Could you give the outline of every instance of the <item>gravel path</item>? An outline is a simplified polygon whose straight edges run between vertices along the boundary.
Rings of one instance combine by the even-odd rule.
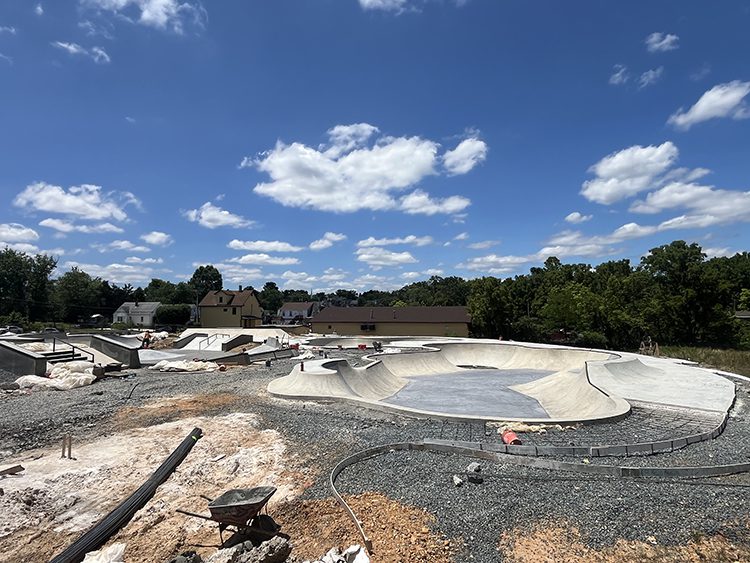
[[[663,544],[684,543],[695,533],[709,534],[719,531],[732,538],[740,534],[732,522],[746,517],[750,493],[750,477],[744,475],[702,480],[639,480],[586,476],[483,462],[484,484],[454,487],[451,476],[462,473],[471,459],[460,456],[417,451],[386,454],[345,469],[338,481],[341,493],[380,491],[399,501],[423,507],[437,516],[436,528],[448,536],[464,538],[465,548],[458,561],[498,561],[496,546],[500,533],[511,528],[527,529],[536,523],[566,521],[580,528],[586,541],[593,546],[610,545],[620,538],[643,540],[651,535]],[[265,390],[268,381],[288,373],[297,360],[277,360],[270,369],[263,366],[233,368],[224,373],[198,374],[160,373],[144,369],[128,371],[135,376],[123,379],[108,379],[91,386],[66,392],[46,391],[23,394],[0,392],[0,463],[19,451],[58,443],[63,433],[71,431],[77,441],[118,431],[113,413],[126,406],[137,406],[161,397],[229,393],[240,396],[239,401],[223,409],[258,413],[264,427],[278,429],[288,441],[306,475],[314,484],[303,495],[308,498],[330,498],[328,483],[329,470],[344,457],[365,448],[390,442],[417,441],[427,437],[463,440],[499,441],[496,431],[481,424],[454,424],[408,418],[345,404],[292,401],[270,397]],[[750,387],[741,382],[738,399],[725,433],[718,440],[694,445],[676,452],[635,458],[603,458],[604,462],[628,465],[692,465],[738,459],[750,453],[750,414],[745,401]],[[553,439],[572,439],[581,444],[610,437],[631,437],[642,430],[618,432],[618,425],[596,425],[568,431]],[[649,427],[656,433],[662,423],[675,430],[685,424],[683,413],[676,413],[673,419],[667,418]],[[641,428],[650,415],[625,421],[632,429]],[[376,525],[377,515],[360,515],[366,526]],[[357,360],[362,353],[344,351],[335,354]]]

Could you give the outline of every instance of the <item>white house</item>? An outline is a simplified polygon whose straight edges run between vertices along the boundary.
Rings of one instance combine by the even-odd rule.
[[[290,324],[310,322],[311,318],[319,311],[319,302],[287,302],[282,305],[277,314],[282,320],[283,324]]]
[[[140,326],[148,328],[153,327],[154,323],[154,318],[156,311],[161,304],[160,302],[125,302],[116,310],[113,316],[113,322],[128,324],[135,326]]]

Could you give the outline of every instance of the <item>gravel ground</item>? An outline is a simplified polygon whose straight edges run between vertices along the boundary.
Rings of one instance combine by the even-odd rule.
[[[750,478],[745,475],[700,480],[642,480],[594,477],[483,462],[484,484],[453,487],[451,475],[463,472],[470,458],[427,452],[393,452],[355,465],[342,472],[338,484],[342,493],[380,491],[401,502],[425,508],[437,516],[436,528],[450,537],[463,537],[465,548],[458,561],[497,561],[496,540],[503,531],[517,527],[524,530],[541,521],[566,522],[579,527],[591,546],[611,545],[619,538],[643,540],[651,535],[664,544],[685,543],[696,533],[711,534],[717,532],[749,542],[732,523],[746,517],[750,491]],[[328,498],[331,494],[327,483],[329,471],[342,458],[364,448],[389,442],[418,441],[427,437],[466,440],[500,440],[495,431],[480,424],[446,424],[435,421],[414,419],[343,404],[290,401],[269,397],[264,389],[272,378],[288,374],[296,359],[274,361],[273,367],[235,367],[224,373],[196,374],[159,373],[144,369],[128,371],[135,375],[122,379],[108,379],[91,386],[66,392],[46,391],[24,394],[0,392],[0,462],[20,451],[58,443],[63,433],[72,432],[75,441],[118,431],[114,413],[123,406],[136,406],[161,397],[223,393],[240,395],[240,402],[224,408],[258,413],[265,427],[281,431],[314,484],[304,493],[306,498]],[[750,419],[744,398],[750,390],[743,382],[726,432],[717,440],[693,445],[676,452],[636,458],[602,458],[606,461],[627,465],[695,465],[737,459],[750,453]],[[564,432],[579,444],[611,437],[633,436],[636,432],[619,432],[616,425],[597,425]],[[675,413],[672,429],[680,429],[685,423],[683,413]],[[366,525],[377,525],[377,515],[359,515]],[[334,354],[356,360],[362,353],[345,351]],[[637,429],[649,417],[624,421]]]

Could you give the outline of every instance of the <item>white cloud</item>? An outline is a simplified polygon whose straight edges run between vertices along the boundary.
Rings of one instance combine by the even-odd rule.
[[[424,271],[424,274],[428,276],[441,276],[444,272],[443,270],[439,269],[429,269]]]
[[[249,264],[256,265],[288,265],[299,264],[299,259],[292,257],[282,257],[272,256],[265,253],[251,253],[235,258],[228,259],[228,262],[241,264],[245,265]]]
[[[75,224],[75,223],[61,219],[47,218],[39,222],[40,226],[50,228],[62,233],[78,232],[88,234],[113,233],[121,233],[125,231],[121,228],[108,222],[98,224],[88,225]]]
[[[247,219],[239,215],[234,214],[217,206],[209,202],[205,202],[200,208],[186,211],[183,214],[189,221],[196,222],[202,226],[211,229],[219,227],[224,227],[241,228],[254,226],[255,222]]]
[[[11,35],[15,35],[17,32],[16,28],[11,26],[0,26],[0,35],[7,33]]]
[[[103,193],[100,186],[86,184],[71,187],[67,190],[59,186],[52,185],[45,182],[38,182],[27,186],[21,193],[16,196],[13,202],[15,206],[37,211],[43,211],[78,217],[88,220],[112,219],[123,222],[127,217],[124,207],[130,204],[139,207],[141,202],[129,192],[115,192]]]
[[[588,200],[604,204],[610,204],[653,187],[657,179],[671,167],[678,157],[678,149],[672,142],[668,141],[658,146],[651,145],[646,147],[638,145],[612,153],[593,165],[589,170],[597,176],[593,179],[584,182],[580,193]]]
[[[419,278],[423,275],[419,272],[411,271],[410,272],[406,272],[402,273],[400,277],[406,280],[414,280]]]
[[[150,248],[141,245],[137,245],[127,240],[116,240],[106,244],[97,244],[91,245],[102,253],[119,250],[134,252],[150,252]]]
[[[712,119],[728,117],[736,120],[750,118],[750,111],[744,99],[750,92],[750,82],[735,81],[717,85],[705,92],[697,102],[685,112],[682,107],[668,119],[668,123],[681,130],[687,130],[692,126],[698,123]]]
[[[243,241],[234,239],[227,244],[228,248],[239,250],[246,250],[264,252],[300,252],[304,247],[294,246],[287,242],[279,241],[266,241],[262,240],[250,241]]]
[[[163,258],[142,258],[134,256],[129,257],[125,258],[125,262],[129,264],[159,264],[163,263]]]
[[[704,248],[703,251],[706,255],[707,258],[729,257],[735,254],[733,251],[726,247],[719,248],[715,248]]]
[[[474,249],[486,249],[496,245],[500,244],[500,241],[494,240],[484,240],[486,241],[481,241],[474,243],[469,244],[467,248]]]
[[[613,72],[609,79],[609,84],[614,85],[618,85],[625,84],[629,80],[629,76],[627,67],[623,65],[618,64],[613,66]]]
[[[0,225],[0,241],[7,243],[26,242],[38,240],[39,236],[35,230],[17,223],[4,223]]]
[[[518,267],[529,263],[536,260],[535,255],[527,256],[517,256],[509,255],[505,256],[493,254],[487,256],[472,258],[463,263],[457,265],[456,267],[473,271],[478,271],[487,273],[493,275],[498,275],[510,273],[516,271]]]
[[[661,66],[655,69],[651,69],[642,73],[639,79],[639,88],[641,89],[653,84],[657,82],[661,77],[663,73],[664,68],[665,67]]]
[[[470,171],[478,164],[482,162],[486,159],[487,151],[487,146],[485,142],[476,138],[469,138],[464,140],[453,150],[446,151],[443,157],[443,164],[448,173],[452,175],[466,174]]]
[[[593,215],[584,215],[577,211],[576,211],[569,214],[565,217],[565,221],[574,224],[579,224],[588,221],[592,219]]]
[[[418,246],[425,246],[433,243],[434,241],[431,236],[426,236],[418,237],[414,235],[409,235],[402,238],[388,238],[376,239],[373,237],[368,237],[367,239],[361,240],[356,245],[361,248],[366,247],[383,246],[405,244]]]
[[[44,14],[44,10],[42,5],[43,4],[39,3],[35,6],[34,11],[37,16],[41,16]]]
[[[410,252],[395,252],[379,247],[371,247],[369,248],[361,248],[356,251],[358,261],[366,263],[375,269],[386,266],[398,266],[418,262]]]
[[[466,240],[469,238],[469,234],[467,232],[463,232],[455,236],[453,240],[461,241]]]
[[[309,246],[310,250],[317,251],[329,248],[336,242],[340,242],[347,239],[346,235],[340,233],[326,232],[323,237],[310,243]]]
[[[711,66],[705,62],[699,69],[690,74],[690,79],[697,82],[707,77],[711,72]]]
[[[655,32],[646,37],[645,42],[648,51],[653,53],[658,52],[665,52],[675,50],[679,48],[678,41],[679,43],[679,36],[672,34],[666,34],[659,32]]]
[[[249,268],[233,263],[217,263],[195,262],[191,265],[196,268],[200,266],[211,265],[215,266],[221,272],[226,287],[228,283],[235,284],[241,284],[246,285],[249,280],[257,280],[259,281],[268,279],[268,275],[258,268]]]
[[[311,275],[306,272],[296,272],[287,270],[280,277],[285,280],[284,287],[286,288],[303,287],[315,291],[324,291],[329,292],[334,290],[331,284],[345,280],[348,273],[342,270],[331,268],[325,270],[323,275]]]
[[[183,33],[186,26],[191,24],[200,27],[204,26],[206,19],[206,13],[202,6],[199,2],[186,2],[178,0],[81,0],[82,4],[97,10],[111,12],[128,21],[159,29],[170,29],[177,33]],[[138,13],[138,19],[132,19],[128,16],[132,9]]]
[[[2,53],[0,53],[0,60],[4,60],[5,61],[12,66],[13,64],[13,58],[9,56]]]
[[[174,242],[172,236],[166,233],[157,231],[153,231],[151,232],[140,236],[141,240],[142,240],[149,244],[156,246],[168,246]]]
[[[407,0],[359,0],[360,6],[365,10],[377,10],[398,12],[402,12],[405,8],[407,4]]]
[[[70,269],[76,267],[92,276],[101,278],[116,283],[137,283],[149,281],[155,276],[155,271],[151,268],[140,265],[136,266],[128,264],[113,263],[108,265],[104,265],[81,263],[73,261],[69,261],[64,264],[65,268]]]
[[[455,214],[467,208],[472,203],[469,199],[462,196],[451,196],[443,199],[437,198],[433,199],[425,192],[418,189],[400,199],[400,206],[403,211],[409,214],[423,214],[427,215],[442,214]]]
[[[328,131],[329,142],[317,149],[297,142],[288,145],[279,141],[274,148],[261,154],[257,158],[245,157],[239,167],[254,167],[270,176],[270,182],[256,184],[254,192],[271,198],[285,206],[346,213],[362,210],[401,210],[410,213],[456,213],[469,205],[469,199],[457,196],[433,200],[424,192],[419,190],[399,199],[397,193],[413,188],[427,177],[439,174],[437,168],[440,160],[438,143],[417,136],[409,137],[376,136],[377,128],[364,122],[352,125],[336,126]],[[424,202],[428,204],[425,212],[413,204]]]
[[[95,46],[90,49],[87,49],[76,43],[63,42],[59,41],[55,41],[50,44],[59,49],[66,51],[68,54],[76,56],[85,56],[92,59],[96,64],[106,64],[112,62],[109,56],[103,48]]]

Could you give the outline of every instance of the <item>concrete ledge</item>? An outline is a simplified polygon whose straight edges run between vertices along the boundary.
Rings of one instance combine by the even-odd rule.
[[[31,375],[44,376],[47,368],[47,358],[40,354],[25,349],[11,342],[0,340],[0,367],[4,370],[19,375]],[[12,379],[7,381],[2,380],[3,383],[9,383],[16,380]]]
[[[99,335],[92,335],[90,345],[94,349],[114,359],[131,368],[137,368],[141,367],[139,356],[139,348],[130,346],[118,341]]]

